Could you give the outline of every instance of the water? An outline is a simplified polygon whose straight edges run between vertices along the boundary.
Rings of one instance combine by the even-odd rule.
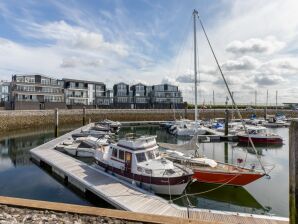
[[[263,164],[268,167],[273,164],[276,165],[270,174],[271,179],[266,178],[262,178],[244,187],[239,187],[225,186],[213,191],[217,185],[198,183],[192,183],[187,189],[187,193],[196,194],[187,198],[185,197],[178,200],[173,199],[175,203],[186,206],[193,206],[201,208],[262,214],[274,214],[280,216],[289,216],[288,205],[288,128],[281,128],[270,130],[284,137],[284,145],[279,147],[271,148],[268,146],[257,148]],[[34,199],[78,204],[85,205],[95,205],[105,207],[109,206],[102,202],[98,203],[88,200],[77,192],[67,187],[61,182],[31,162],[30,157],[29,150],[53,138],[55,134],[50,130],[38,131],[30,133],[27,132],[0,138],[0,195]],[[236,163],[238,158],[247,158],[247,165],[254,164],[259,164],[253,150],[249,147],[237,146],[237,143],[205,143],[200,145],[200,153],[209,157],[223,162]],[[188,140],[177,139],[158,127],[127,127],[120,130],[119,137],[131,132],[139,134],[153,134],[158,136],[156,141],[182,144]],[[198,194],[200,192],[211,191],[210,193]]]

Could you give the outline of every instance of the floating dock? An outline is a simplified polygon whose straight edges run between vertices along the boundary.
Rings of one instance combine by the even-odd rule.
[[[80,132],[81,128],[85,129],[94,124],[89,124],[39,146],[31,150],[31,157],[36,163],[61,177],[65,182],[69,183],[85,193],[90,192],[96,195],[109,203],[118,209],[155,215],[159,215],[183,218],[199,221],[205,221],[213,223],[256,223],[269,224],[273,223],[277,224],[288,223],[288,218],[278,217],[274,216],[254,215],[242,213],[218,211],[194,208],[187,208],[176,205],[158,196],[144,190],[134,185],[119,179],[107,173],[74,158],[55,150],[54,147],[61,142],[69,138],[72,134]]]

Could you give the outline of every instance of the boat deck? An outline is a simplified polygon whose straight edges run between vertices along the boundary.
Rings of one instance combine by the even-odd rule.
[[[288,223],[288,219],[284,218],[271,216],[253,215],[241,213],[227,212],[208,210],[202,209],[181,207],[167,201],[167,200],[143,190],[129,183],[119,180],[113,176],[84,163],[74,158],[55,150],[54,147],[61,142],[71,136],[71,134],[79,132],[81,128],[46,143],[35,148],[30,151],[33,159],[35,161],[41,165],[45,165],[62,178],[84,192],[88,191],[100,197],[117,208],[129,211],[151,214],[185,218],[187,218],[198,221],[207,221],[217,223],[283,223]],[[83,128],[88,128],[88,125]]]

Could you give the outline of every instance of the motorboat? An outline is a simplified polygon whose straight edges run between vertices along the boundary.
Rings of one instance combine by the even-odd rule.
[[[110,131],[113,133],[118,133],[120,129],[121,125],[121,123],[116,121],[108,120],[110,119],[105,119],[105,120],[98,122],[95,123],[95,126],[101,126],[109,128],[109,132]]]
[[[217,184],[221,184],[237,186],[243,186],[248,184],[264,176],[265,174],[264,172],[255,170],[253,166],[250,168],[245,168],[240,166],[223,163],[210,159],[204,157],[200,157],[188,156],[181,152],[170,150],[166,150],[163,154],[164,157],[172,161],[186,166],[191,168],[194,173],[193,178],[200,182]]]
[[[272,133],[270,133],[268,132],[266,127],[258,126],[247,126],[247,131],[244,130],[239,132],[237,134],[239,142],[249,143],[249,137],[250,137],[253,143],[278,144],[282,144],[283,140],[279,135]]]
[[[149,136],[133,137],[131,136],[120,140],[116,143],[105,145],[96,149],[94,157],[98,168],[103,170],[129,182],[150,191],[152,191],[157,194],[174,195],[181,195],[190,181],[193,174],[191,170],[181,165],[173,163],[172,161],[160,157],[160,156],[156,142],[156,136]]]
[[[179,120],[175,122],[175,123],[169,130],[171,134],[178,136],[193,136],[197,133],[198,135],[202,135],[206,134],[206,129],[201,125],[199,121],[196,122],[188,120],[182,119],[184,120]]]
[[[98,138],[100,139],[90,136],[86,137],[79,137],[74,140],[75,139],[68,139],[56,146],[56,149],[64,151],[69,154],[73,156],[82,157],[93,157],[95,152],[96,148],[100,147],[103,145],[108,145],[108,138]]]

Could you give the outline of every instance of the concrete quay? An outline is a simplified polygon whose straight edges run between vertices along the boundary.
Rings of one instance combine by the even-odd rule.
[[[74,124],[83,125],[83,117],[87,123],[105,119],[109,119],[123,122],[130,121],[164,121],[178,119],[181,117],[185,117],[188,119],[194,119],[194,110],[175,110],[175,114],[172,109],[86,109],[85,119],[83,116],[83,109],[74,109],[72,110],[59,110],[59,126]],[[0,132],[4,132],[22,129],[45,127],[55,127],[55,110],[25,110],[23,111],[0,111]],[[200,119],[207,120],[216,117],[225,117],[225,109],[207,109],[200,111],[199,116]],[[298,111],[284,110],[282,112],[288,117],[293,118],[298,117]],[[252,113],[244,110],[241,111],[243,117],[250,117]],[[263,117],[264,110],[261,109],[256,111],[257,116]],[[267,114],[275,114],[275,110],[267,110]]]

